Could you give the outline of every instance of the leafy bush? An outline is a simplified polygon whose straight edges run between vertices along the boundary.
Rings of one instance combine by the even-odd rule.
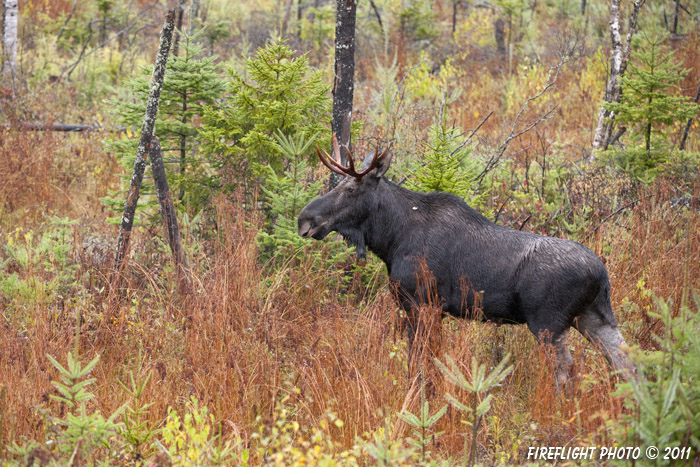
[[[23,313],[10,316],[9,311],[19,312],[33,303],[50,304],[59,294],[66,294],[76,282],[76,272],[78,268],[70,254],[73,248],[73,233],[70,227],[78,221],[55,217],[50,218],[47,226],[37,231],[31,230],[25,231],[19,228],[7,235],[7,239],[2,252],[7,258],[3,260],[0,256],[0,269],[3,273],[0,279],[0,299],[6,300],[10,306],[5,307],[6,317],[12,321],[16,318],[28,319]]]
[[[192,397],[188,405],[183,419],[174,409],[170,408],[162,432],[162,442],[156,441],[156,443],[163,452],[167,454],[170,460],[174,465],[189,466],[212,465],[227,465],[238,460],[242,461],[243,465],[247,465],[247,450],[244,450],[239,460],[230,442],[223,443],[219,441],[220,434],[213,434],[212,429],[215,419],[206,406],[201,406],[196,398]]]
[[[330,436],[331,430],[343,430],[344,424],[335,414],[329,412],[320,418],[317,426],[302,426],[295,418],[296,407],[289,407],[289,395],[280,400],[276,408],[272,421],[265,423],[259,418],[258,431],[252,435],[256,446],[256,452],[258,459],[265,459],[265,465],[276,466],[288,466],[325,465],[329,466],[338,465],[354,466],[359,465],[351,452],[343,450]]]
[[[675,150],[657,149],[650,152],[641,147],[623,149],[613,148],[601,154],[600,163],[605,164],[611,164],[622,174],[628,177],[633,183],[638,182],[649,184],[658,177],[671,177],[677,179],[680,185],[691,187],[694,182],[694,176],[700,167],[700,153],[695,153]]]

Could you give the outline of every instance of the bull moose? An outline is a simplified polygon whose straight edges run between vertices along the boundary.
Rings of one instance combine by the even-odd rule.
[[[392,154],[388,151],[370,153],[360,171],[356,171],[350,151],[344,147],[349,157],[348,168],[340,164],[340,152],[337,140],[333,137],[334,158],[316,148],[320,160],[331,170],[345,177],[332,191],[311,201],[298,216],[298,233],[301,237],[321,240],[334,230],[355,245],[360,256],[368,249],[384,261],[395,288],[397,299],[407,313],[426,299],[419,274],[422,263],[433,276],[443,311],[458,317],[471,317],[476,304],[480,306],[484,319],[501,323],[526,324],[536,337],[555,346],[557,380],[562,384],[568,377],[572,358],[566,343],[570,327],[574,327],[601,350],[615,370],[631,370],[622,348],[625,342],[614,317],[610,299],[610,284],[605,265],[591,250],[573,241],[514,230],[493,223],[454,195],[436,192],[422,193],[409,190],[388,180],[385,175],[390,166]]]

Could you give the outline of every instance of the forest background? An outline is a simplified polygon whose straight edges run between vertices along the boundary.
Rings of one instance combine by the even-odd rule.
[[[416,352],[408,353],[404,317],[393,302],[383,264],[370,254],[364,262],[339,237],[313,243],[296,235],[296,217],[303,206],[328,187],[328,171],[316,161],[314,147],[330,148],[337,4],[323,0],[255,1],[7,0],[3,2],[3,62],[0,110],[0,457],[4,465],[391,465],[538,464],[527,455],[531,446],[656,446],[676,458],[639,461],[656,465],[692,464],[700,459],[699,169],[700,3],[680,0],[613,1],[591,0],[367,0],[356,4],[354,92],[351,130],[353,154],[389,147],[395,156],[389,176],[412,190],[453,192],[493,221],[508,227],[582,242],[603,258],[611,277],[613,306],[640,378],[624,383],[611,373],[601,354],[572,332],[569,344],[576,361],[570,389],[557,391],[550,352],[524,328],[444,318],[436,305],[420,308]],[[178,220],[186,272],[176,268],[159,211],[151,167],[147,164],[126,266],[115,277],[114,262],[120,220],[134,164],[161,29],[168,8],[176,9],[176,27],[155,123]],[[629,35],[629,63],[620,80],[620,99],[610,99],[609,77],[616,74],[615,50],[624,52],[630,20],[638,10],[637,33]],[[610,23],[620,25],[622,44],[611,43]],[[608,127],[604,144],[597,138],[600,121]]]

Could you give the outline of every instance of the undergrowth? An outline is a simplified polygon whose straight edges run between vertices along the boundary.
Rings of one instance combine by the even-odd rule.
[[[4,234],[11,242],[3,253],[5,271],[10,266],[17,281],[57,280],[65,286],[45,288],[41,302],[3,288],[4,325],[0,329],[0,371],[5,392],[3,415],[6,454],[13,453],[15,461],[44,455],[67,462],[77,452],[88,462],[111,462],[122,459],[137,463],[167,457],[176,464],[225,463],[291,465],[321,461],[345,465],[377,463],[385,465],[459,463],[472,451],[476,461],[486,464],[524,463],[529,445],[609,443],[623,438],[614,428],[621,417],[634,417],[634,399],[648,389],[616,390],[600,353],[590,351],[581,338],[572,336],[571,344],[579,377],[572,397],[557,396],[549,351],[540,347],[524,328],[463,321],[450,318],[426,320],[416,339],[423,339],[426,357],[435,355],[472,379],[471,360],[491,366],[495,355],[512,354],[513,372],[501,374],[499,386],[485,394],[454,386],[437,371],[419,371],[416,359],[411,363],[401,331],[403,320],[387,289],[368,294],[359,278],[332,288],[310,255],[299,256],[295,265],[269,271],[259,266],[257,234],[260,220],[231,202],[220,200],[216,216],[219,234],[208,241],[209,260],[198,263],[196,294],[180,298],[171,279],[159,277],[148,257],[135,258],[128,303],[113,301],[97,280],[82,275],[75,223],[57,220],[42,227],[42,234]],[[672,339],[678,362],[687,348],[678,331],[691,338],[696,312],[688,291],[697,288],[698,265],[681,259],[698,253],[698,236],[683,234],[697,228],[697,220],[688,209],[675,207],[659,195],[653,202],[639,204],[619,220],[599,228],[591,245],[601,253],[605,244],[617,254],[608,259],[619,322],[631,346],[667,353]],[[416,423],[428,423],[430,408],[443,406],[449,393],[465,407],[477,407],[478,431],[463,425],[471,417],[450,406],[427,426],[435,436],[416,435]],[[86,379],[85,369],[91,370],[84,387],[91,395],[68,407],[64,390]],[[92,417],[99,422],[88,440],[74,430]],[[673,298],[674,306],[653,304],[652,294]],[[71,280],[53,279],[60,264]],[[36,239],[48,235],[53,239],[49,251]],[[314,244],[318,257],[330,254],[324,244]],[[629,431],[627,443],[648,442]],[[66,377],[66,355],[77,373]],[[670,264],[678,268],[673,283],[667,277]],[[18,309],[31,321],[17,326]],[[675,317],[673,322],[652,313],[656,309]],[[663,248],[663,254],[645,254],[646,248]],[[422,421],[404,414],[425,412]],[[640,374],[652,364],[640,359]],[[117,317],[115,322],[104,322],[104,316]],[[661,334],[661,342],[646,337]],[[644,282],[628,279],[644,275]],[[693,379],[691,365],[685,378]],[[22,261],[25,256],[42,261]]]
[[[569,344],[574,360],[571,387],[558,393],[551,348],[539,345],[526,327],[468,321],[443,316],[437,302],[422,306],[416,316],[407,317],[397,308],[383,263],[369,253],[366,261],[333,234],[324,242],[311,242],[296,235],[296,218],[303,205],[325,189],[328,172],[315,163],[313,142],[328,147],[334,8],[293,1],[282,22],[276,2],[207,2],[207,14],[185,25],[202,31],[191,37],[209,64],[216,53],[229,72],[208,76],[227,92],[195,102],[198,111],[186,115],[187,135],[174,134],[180,159],[167,158],[198,203],[179,203],[178,218],[192,278],[192,293],[180,294],[162,225],[147,223],[134,228],[123,297],[109,289],[116,234],[100,201],[129,174],[103,141],[133,136],[133,128],[116,128],[104,102],[134,99],[126,80],[150,61],[162,20],[161,6],[152,2],[78,1],[21,2],[21,74],[14,81],[0,80],[0,457],[4,465],[465,465],[537,465],[527,454],[533,446],[648,446],[693,449],[685,464],[698,463],[698,298],[700,288],[697,120],[691,122],[687,151],[675,151],[686,122],[675,122],[664,134],[670,149],[650,167],[642,164],[624,134],[612,151],[590,164],[591,124],[606,82],[608,6],[598,0],[589,0],[585,23],[570,2],[499,2],[492,8],[467,8],[465,3],[394,2],[360,5],[352,152],[392,147],[394,180],[418,189],[452,191],[501,226],[580,241],[602,258],[610,274],[612,304],[640,378],[623,384],[611,375],[602,355],[572,331]],[[673,47],[682,68],[695,68],[679,85],[687,101],[697,85],[698,37],[684,19]],[[547,82],[549,66],[560,60],[550,38],[569,37],[583,22],[582,43],[551,90],[529,101]],[[88,122],[93,131],[78,134],[27,130],[21,122]],[[557,111],[504,145],[509,135],[525,129],[556,104]],[[290,38],[264,42],[284,22]],[[409,352],[405,330],[410,317],[416,346]],[[171,116],[184,125],[177,105]]]

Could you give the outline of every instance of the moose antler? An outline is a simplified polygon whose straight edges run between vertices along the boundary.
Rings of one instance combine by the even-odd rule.
[[[340,160],[340,146],[334,133],[332,136],[333,156],[329,155],[326,151],[321,151],[317,145],[316,150],[319,158],[323,164],[327,166],[330,170],[338,174],[346,176],[351,176],[359,180],[365,175],[375,168],[378,163],[388,154],[388,148],[380,154],[378,147],[375,151],[371,162],[367,168],[358,172],[356,171],[351,151],[346,146],[342,146],[348,154],[349,167],[345,167],[338,162]]]

